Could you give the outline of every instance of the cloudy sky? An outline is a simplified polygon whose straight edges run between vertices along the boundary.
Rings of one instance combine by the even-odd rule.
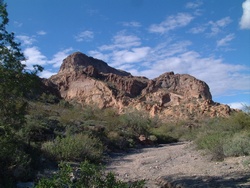
[[[204,81],[209,85],[214,100],[238,108],[243,104],[250,105],[250,0],[146,0],[46,0],[6,0],[10,19],[8,30],[14,32],[17,40],[21,42],[23,51],[27,59],[26,63],[28,68],[35,64],[41,64],[45,69],[40,77],[48,77],[57,72],[64,58],[76,51],[80,51],[90,56],[104,60],[111,66],[131,72],[134,76],[141,75],[150,78],[154,78],[165,72],[186,73]]]

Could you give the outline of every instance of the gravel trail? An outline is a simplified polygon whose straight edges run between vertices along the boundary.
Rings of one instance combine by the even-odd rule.
[[[250,157],[237,157],[227,158],[223,161],[220,162],[212,161],[210,157],[204,154],[204,152],[195,150],[193,144],[190,142],[181,142],[173,144],[161,145],[157,147],[146,148],[134,150],[127,153],[113,154],[110,159],[106,170],[114,172],[119,179],[126,181],[145,180],[146,182],[146,187],[150,188],[169,187],[225,187],[235,187],[250,188]]]

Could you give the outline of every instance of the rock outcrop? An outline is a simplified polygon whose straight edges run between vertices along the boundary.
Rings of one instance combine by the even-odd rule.
[[[59,73],[62,73],[70,71],[76,71],[76,72],[81,69],[86,69],[87,72],[91,74],[95,70],[88,69],[89,66],[91,66],[96,70],[96,74],[97,72],[104,73],[112,73],[121,76],[127,76],[131,75],[130,73],[120,70],[115,69],[109,66],[108,65],[108,64],[101,60],[96,59],[92,57],[88,57],[88,56],[80,52],[77,52],[70,55],[65,59],[63,61],[62,65],[61,65]],[[92,76],[97,76],[93,74]]]
[[[106,63],[102,61],[85,55],[79,52],[76,52],[64,59],[59,72],[48,80],[55,85],[56,85],[62,97],[69,101],[73,100],[83,104],[96,105],[102,108],[112,107],[122,112],[128,108],[135,108],[139,110],[145,110],[149,112],[151,116],[157,115],[160,117],[170,119],[193,119],[199,117],[206,117],[225,116],[229,115],[232,111],[229,106],[213,102],[211,94],[208,85],[204,82],[186,74],[174,74],[173,72],[165,73],[152,80],[145,77],[132,76],[130,73],[112,68]]]

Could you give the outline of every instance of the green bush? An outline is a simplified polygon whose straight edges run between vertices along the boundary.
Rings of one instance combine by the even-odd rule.
[[[45,103],[56,104],[54,103],[59,103],[60,100],[59,99],[57,96],[50,94],[42,93],[42,95],[40,97],[40,101]]]
[[[238,130],[243,129],[248,129],[250,132],[250,114],[248,113],[239,112],[237,113],[236,113],[231,117],[228,119],[230,121],[231,120],[234,124]]]
[[[198,149],[202,149],[208,151],[209,154],[211,154],[213,159],[218,160],[223,160],[224,157],[231,156],[250,155],[250,114],[242,112],[237,112],[226,118],[217,118],[198,120],[195,122],[188,122],[166,123],[159,125],[156,127],[151,127],[150,132],[158,138],[157,143],[166,143],[181,140],[193,140],[196,145]]]
[[[165,123],[161,125],[160,126],[151,128],[150,130],[151,134],[156,136],[157,140],[157,143],[162,144],[163,144],[174,142],[178,142],[176,141],[180,140],[184,133],[183,132],[187,131],[187,130],[183,128],[179,125],[174,123]]]
[[[227,118],[216,118],[209,121],[205,123],[202,127],[195,131],[196,134],[195,141],[199,149],[204,149],[210,152],[214,158],[214,159],[218,160],[222,160],[224,157],[233,156],[250,155],[250,115],[242,112],[238,112]]]
[[[121,125],[120,125],[122,129],[126,131],[126,133],[137,137],[142,134],[144,135],[148,135],[149,133],[150,123],[150,119],[148,114],[144,112],[138,111],[131,111],[120,116],[120,121]]]
[[[77,161],[81,161],[87,159],[92,161],[96,161],[100,160],[102,156],[103,150],[104,149],[102,143],[97,138],[93,138],[85,134],[80,133],[82,134],[71,135],[67,135],[67,136],[62,138],[58,137],[53,141],[45,142],[42,146],[42,150],[50,157],[57,160]]]
[[[250,155],[250,132],[242,132],[234,134],[232,138],[227,139],[223,146],[223,149],[225,156],[237,156]]]
[[[130,146],[129,143],[133,143],[133,139],[128,137],[125,137],[121,132],[117,131],[111,131],[107,133],[107,137],[108,141],[107,146],[108,144],[108,149],[115,150],[115,149],[124,150],[128,148]]]
[[[36,184],[36,188],[51,188],[64,187],[87,188],[93,187],[100,188],[142,188],[144,185],[144,181],[139,181],[129,184],[116,179],[113,173],[110,172],[105,174],[102,167],[88,162],[89,161],[83,161],[85,162],[81,163],[80,168],[76,170],[73,169],[69,164],[65,163],[61,163],[59,166],[60,168],[58,173],[51,178],[45,178],[39,181],[37,185]]]
[[[223,147],[225,136],[225,134],[218,132],[216,133],[215,133],[204,135],[197,139],[196,142],[198,149],[202,149],[210,151],[210,152],[212,155],[213,160],[223,160],[224,156]]]
[[[158,139],[157,138],[155,135],[150,135],[148,139],[153,142],[156,143]]]

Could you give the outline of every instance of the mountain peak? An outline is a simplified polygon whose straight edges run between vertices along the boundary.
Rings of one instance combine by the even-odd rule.
[[[132,75],[129,73],[124,71],[118,70],[109,66],[107,63],[101,60],[91,57],[90,57],[83,53],[79,52],[75,52],[64,59],[62,65],[61,65],[59,73],[62,73],[66,71],[68,72],[75,71],[79,70],[79,68],[86,68],[90,66],[91,66],[95,69],[100,73],[105,73],[103,74],[109,73],[118,74],[116,75],[123,76],[127,76]]]

